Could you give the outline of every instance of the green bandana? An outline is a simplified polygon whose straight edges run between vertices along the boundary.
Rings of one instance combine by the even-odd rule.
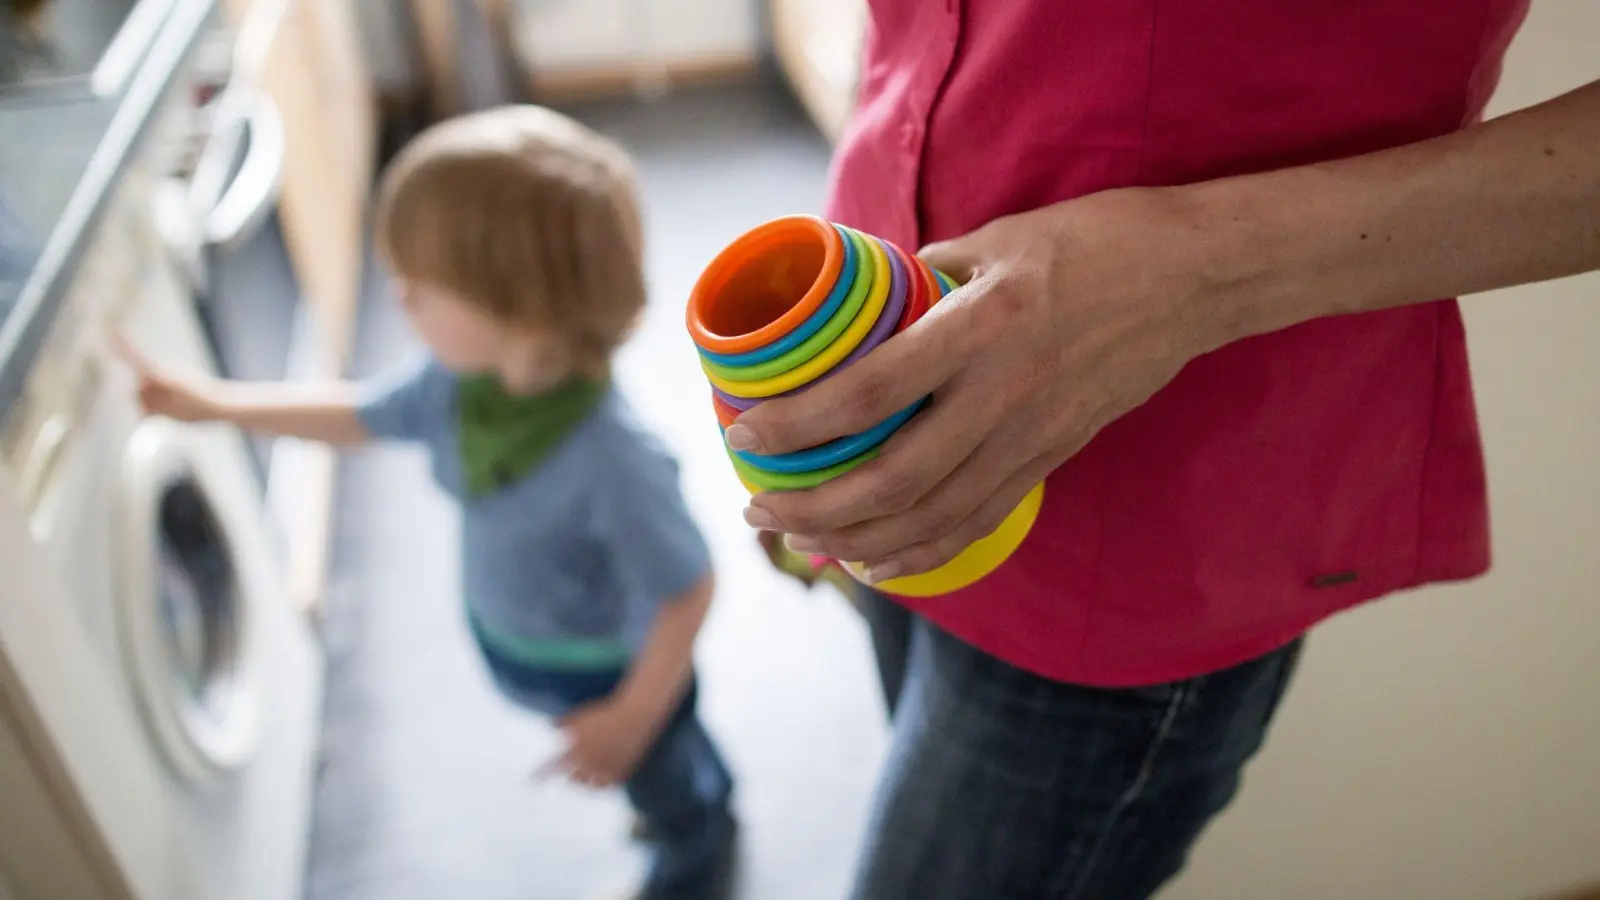
[[[476,376],[459,379],[457,390],[460,451],[466,490],[470,496],[479,496],[493,492],[523,477],[547,456],[577,425],[584,421],[606,393],[606,383],[576,377],[544,393],[522,396],[509,394],[494,376]]]

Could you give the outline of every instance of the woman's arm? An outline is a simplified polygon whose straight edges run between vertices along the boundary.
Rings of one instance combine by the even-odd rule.
[[[1213,231],[1216,258],[1229,261],[1219,272],[1219,340],[1231,340],[1324,316],[1373,310],[1554,278],[1600,268],[1600,85],[1599,81],[1544,104],[1442,138],[1348,160],[1202,184],[1186,190],[1200,225]]]

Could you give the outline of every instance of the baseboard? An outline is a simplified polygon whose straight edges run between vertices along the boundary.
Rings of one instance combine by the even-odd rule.
[[[759,54],[753,52],[742,52],[735,54],[669,59],[643,69],[628,62],[542,67],[533,69],[526,74],[531,95],[541,104],[559,105],[598,100],[622,98],[682,89],[743,83],[757,78],[761,70]]]
[[[1549,898],[1549,900],[1600,900],[1600,884],[1592,884],[1587,887],[1578,889],[1554,898]]]

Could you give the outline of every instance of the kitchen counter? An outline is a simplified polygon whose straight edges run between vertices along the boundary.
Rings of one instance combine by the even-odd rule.
[[[0,420],[4,419],[18,396],[112,192],[117,188],[201,34],[207,29],[217,0],[171,0],[146,51],[118,93],[96,93],[85,79],[41,89],[0,94]]]

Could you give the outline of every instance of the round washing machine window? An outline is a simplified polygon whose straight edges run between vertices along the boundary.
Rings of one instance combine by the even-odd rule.
[[[236,683],[239,643],[239,588],[225,539],[197,482],[187,477],[165,485],[158,501],[158,616],[172,682],[186,711],[204,721],[214,723],[226,720]]]
[[[193,781],[215,780],[244,765],[258,743],[258,697],[251,680],[248,603],[227,526],[177,427],[151,421],[141,426],[127,447],[121,523],[122,580],[118,587],[122,643],[131,683],[152,738],[175,769]]]

